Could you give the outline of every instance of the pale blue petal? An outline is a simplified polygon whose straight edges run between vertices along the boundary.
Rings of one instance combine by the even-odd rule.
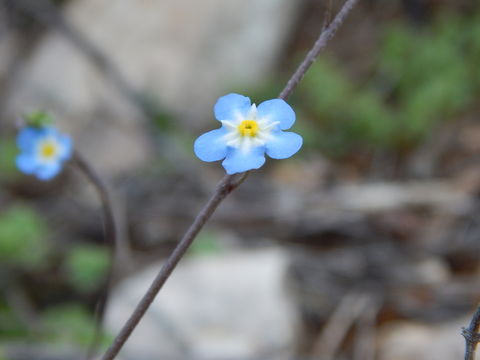
[[[19,170],[24,173],[27,174],[33,174],[37,168],[38,167],[38,163],[34,155],[27,153],[20,153],[16,158],[16,164]]]
[[[36,128],[30,127],[25,127],[18,133],[17,138],[17,146],[22,150],[28,151],[32,151],[35,145],[38,140],[42,135],[42,131]]]
[[[227,120],[236,120],[236,114],[240,114],[244,117],[247,115],[251,107],[251,102],[249,98],[238,94],[233,93],[220,97],[217,101],[214,107],[214,112],[216,119],[220,121]]]
[[[271,134],[273,138],[266,143],[266,152],[269,157],[276,159],[285,159],[290,157],[296,153],[301,147],[303,143],[303,140],[301,136],[295,133],[291,132],[285,132],[279,131]]]
[[[35,174],[37,178],[44,181],[49,180],[58,174],[62,168],[62,167],[60,162],[53,162],[53,163],[46,165],[44,165],[37,170]]]
[[[226,158],[222,163],[223,166],[228,174],[232,174],[244,172],[249,170],[256,169],[260,168],[265,162],[265,155],[264,157],[265,148],[262,146],[251,149],[249,152],[244,152],[240,149],[229,147]]]
[[[202,135],[195,141],[194,146],[194,151],[197,156],[202,160],[208,162],[217,161],[223,159],[227,154],[227,146],[225,140],[222,138],[226,135],[227,131],[224,127],[208,132]]]
[[[257,118],[260,119],[265,118],[272,122],[279,122],[279,128],[283,130],[289,129],[294,123],[296,118],[294,110],[282,99],[273,99],[261,103],[257,109]]]
[[[41,129],[41,132],[42,130],[44,136],[48,136],[46,135],[52,136],[56,138],[61,135],[60,134],[59,131],[54,127],[50,126],[46,126]]]
[[[71,156],[73,148],[72,140],[70,136],[66,135],[63,135],[59,134],[58,139],[59,142],[63,150],[61,155],[60,156],[60,160],[68,160]]]

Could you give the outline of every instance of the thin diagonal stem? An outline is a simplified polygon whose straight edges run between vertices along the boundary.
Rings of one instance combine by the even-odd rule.
[[[480,340],[480,336],[479,332],[480,326],[480,306],[479,306],[473,316],[468,328],[462,328],[462,335],[464,336],[466,344],[465,355],[464,360],[475,360],[475,354],[476,348]]]
[[[114,340],[112,344],[100,360],[112,360],[116,357],[131,334],[140,321],[159,292],[197,235],[223,200],[245,180],[246,175],[242,174],[239,179],[235,181],[235,176],[227,175],[219,182],[213,194],[205,205],[201,210],[187,231],[165,263],[145,294],[140,301]],[[332,22],[321,33],[318,39],[301,64],[292,76],[278,98],[286,100],[293,91],[305,73],[327,43],[334,35],[342,23],[348,13],[353,7],[357,0],[347,0],[343,7]]]
[[[147,310],[166,281],[197,235],[214,212],[223,199],[240,184],[232,182],[235,177],[231,175],[226,175],[217,186],[216,190],[206,204],[201,210],[194,221],[169,257],[145,294],[115,339],[113,343],[101,359],[108,360],[114,359]]]
[[[280,93],[279,98],[286,100],[291,94],[320,53],[326,46],[329,40],[331,40],[342,24],[348,14],[358,0],[347,0],[342,8],[331,23],[323,30],[311,49],[307,54],[305,58],[288,82],[282,92]]]

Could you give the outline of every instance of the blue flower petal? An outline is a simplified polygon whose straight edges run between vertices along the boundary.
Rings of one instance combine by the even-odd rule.
[[[256,169],[260,168],[265,162],[265,157],[264,155],[265,149],[263,146],[259,146],[250,150],[249,152],[245,152],[239,149],[230,147],[228,148],[228,152],[226,158],[222,163],[223,166],[228,174],[232,174],[244,172],[249,170]]]
[[[301,136],[295,133],[291,132],[285,132],[279,131],[272,134],[272,139],[266,143],[266,152],[269,157],[276,159],[283,159],[288,158],[295,154],[301,147],[303,143],[303,140]]]
[[[273,99],[261,103],[257,109],[257,116],[259,119],[264,118],[268,119],[270,121],[274,122],[279,121],[279,128],[283,130],[289,129],[294,123],[296,118],[294,110],[282,99]]]
[[[36,159],[33,155],[26,153],[22,153],[16,157],[16,164],[19,170],[26,174],[33,174],[36,170],[38,167],[38,163]]]
[[[210,131],[202,135],[195,141],[194,146],[194,151],[197,156],[202,160],[208,162],[217,161],[223,159],[227,154],[227,146],[225,141],[223,138],[227,133],[226,129],[223,127],[218,129]]]
[[[71,156],[73,148],[72,140],[70,136],[66,135],[63,135],[59,134],[57,139],[60,144],[62,148],[62,152],[60,155],[60,160],[68,160]]]
[[[35,174],[39,180],[49,180],[55,176],[59,173],[62,167],[60,162],[53,162],[53,163],[46,165],[44,165],[37,170]]]
[[[227,120],[234,120],[237,118],[237,114],[239,114],[243,117],[247,115],[249,110],[251,106],[251,102],[249,98],[238,94],[232,93],[227,95],[220,97],[217,101],[214,107],[214,112],[216,119],[220,121]]]
[[[42,131],[36,128],[30,127],[25,127],[18,133],[17,138],[17,145],[21,150],[28,151],[33,151],[33,149],[38,139],[42,134]]]

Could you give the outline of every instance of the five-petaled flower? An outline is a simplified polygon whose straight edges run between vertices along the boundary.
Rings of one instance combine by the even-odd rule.
[[[20,131],[17,137],[17,145],[21,151],[16,160],[17,167],[24,173],[34,175],[41,180],[49,180],[59,173],[62,168],[63,163],[71,157],[72,151],[72,142],[70,137],[59,132],[54,127],[48,126],[39,127],[27,126]]]
[[[274,99],[263,102],[257,108],[248,97],[232,93],[219,98],[214,107],[215,118],[222,123],[222,127],[203,134],[195,141],[194,148],[195,153],[201,160],[209,162],[225,159],[222,164],[228,174],[233,174],[259,168],[265,163],[265,154],[274,159],[282,159],[289,158],[301,148],[303,141],[301,136],[292,132],[283,132],[291,127],[295,121],[295,112],[283,99]]]

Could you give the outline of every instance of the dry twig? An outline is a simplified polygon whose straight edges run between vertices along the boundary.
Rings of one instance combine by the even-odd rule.
[[[337,307],[324,327],[319,337],[314,346],[314,353],[320,360],[333,360],[336,353],[348,331],[356,321],[360,314],[367,309],[371,302],[370,297],[365,294],[353,293],[345,296]]]
[[[462,329],[462,335],[464,336],[466,344],[465,355],[464,360],[475,360],[475,354],[476,348],[480,340],[480,336],[479,332],[480,326],[480,305],[474,314],[470,323],[468,327]]]
[[[106,241],[110,250],[110,264],[106,279],[106,283],[95,310],[96,317],[94,333],[92,342],[87,351],[86,356],[86,360],[91,359],[95,354],[100,340],[103,320],[108,301],[109,294],[113,279],[117,263],[124,263],[126,259],[130,258],[129,253],[128,244],[120,243],[119,238],[118,223],[116,219],[112,198],[108,187],[87,160],[76,151],[73,156],[73,162],[76,166],[86,177],[96,190],[101,202],[105,221],[104,230]]]

